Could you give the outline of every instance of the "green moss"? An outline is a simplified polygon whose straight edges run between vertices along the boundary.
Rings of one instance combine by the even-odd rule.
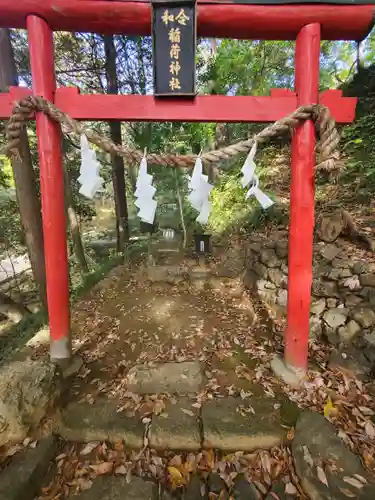
[[[301,411],[297,404],[291,401],[283,395],[282,397],[281,404],[280,413],[283,424],[284,424],[290,427],[294,427],[296,423]]]

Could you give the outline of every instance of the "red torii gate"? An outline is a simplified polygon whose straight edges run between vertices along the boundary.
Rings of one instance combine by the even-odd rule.
[[[356,98],[343,98],[340,91],[332,90],[318,94],[320,45],[320,40],[362,40],[371,30],[374,11],[373,0],[366,2],[351,0],[328,0],[324,3],[288,0],[233,0],[198,0],[197,15],[198,35],[202,37],[285,40],[296,40],[295,71],[295,92],[278,89],[272,91],[269,97],[198,96],[193,100],[178,99],[160,100],[150,96],[128,95],[80,95],[75,88],[56,88],[54,66],[53,31],[81,31],[133,35],[151,35],[151,5],[148,1],[108,0],[0,0],[0,27],[27,28],[28,33],[33,90],[11,88],[8,94],[0,94],[0,119],[10,118],[14,101],[32,93],[43,97],[74,118],[81,120],[252,122],[273,122],[294,111],[298,106],[319,103],[328,107],[338,123],[350,123],[354,118]],[[307,365],[313,248],[315,136],[313,122],[307,121],[296,130],[292,142],[291,199],[289,238],[288,322],[285,338],[285,362],[288,366],[305,372]],[[68,361],[71,356],[71,345],[66,228],[64,205],[63,172],[59,126],[41,113],[37,113],[36,118],[40,167],[45,256],[51,347],[51,359],[56,362]]]

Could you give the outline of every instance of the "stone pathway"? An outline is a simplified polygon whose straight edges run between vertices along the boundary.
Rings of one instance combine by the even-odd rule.
[[[167,365],[172,362],[193,362],[200,361],[205,371],[212,370],[232,373],[228,386],[239,378],[233,373],[239,364],[254,364],[245,350],[253,346],[253,339],[256,334],[261,347],[263,335],[266,339],[272,333],[256,325],[256,317],[251,301],[242,289],[239,279],[223,278],[217,275],[217,267],[209,265],[199,266],[194,260],[172,256],[166,261],[150,267],[140,268],[131,274],[126,268],[119,268],[75,308],[73,315],[73,337],[76,350],[84,359],[86,368],[74,381],[70,397],[78,400],[85,396],[89,402],[101,394],[108,393],[122,401],[126,392],[134,392],[138,394],[171,392],[170,383],[174,388],[178,380],[178,392],[199,392],[208,380],[200,371],[190,370],[188,376],[183,373],[172,373],[172,367],[179,371],[180,365]],[[165,374],[161,373],[159,365],[156,381],[152,366],[164,362]],[[230,369],[224,366],[228,358],[235,361]],[[123,382],[125,374],[127,379],[126,386]],[[221,380],[220,385],[224,387],[225,383]]]
[[[315,500],[374,499],[375,495],[373,479],[353,451],[360,442],[364,451],[373,449],[370,435],[364,440],[352,431],[349,438],[342,429],[342,421],[349,425],[357,407],[371,411],[372,400],[356,382],[334,376],[327,370],[314,375],[299,392],[285,387],[271,375],[270,362],[278,347],[278,341],[268,329],[271,322],[258,321],[254,305],[241,288],[236,269],[228,269],[224,261],[219,267],[198,266],[190,260],[180,263],[159,263],[151,269],[142,267],[134,274],[120,267],[79,305],[74,313],[75,348],[84,361],[76,375],[72,374],[58,410],[48,425],[42,421],[43,434],[60,436],[25,442],[25,449],[4,460],[0,481],[0,500],[89,500],[172,500],[290,500],[299,498]],[[50,394],[56,401],[61,391],[58,376],[40,361],[28,361],[20,378],[28,381],[23,391],[15,377],[0,375],[0,385],[9,386],[8,399],[2,403],[0,415],[15,415],[23,438],[29,430],[33,436],[43,413],[32,409],[42,407],[45,415],[48,405],[43,393]],[[335,392],[347,398],[335,427],[322,416],[328,396]],[[357,417],[361,426],[369,425],[370,413]],[[10,397],[15,387],[25,405],[16,405],[17,399]],[[316,355],[323,368],[328,357]],[[36,393],[32,388],[34,374],[38,381]],[[317,411],[301,411],[298,406],[313,408]],[[40,355],[44,351],[38,347],[33,354]],[[10,416],[5,428],[10,432]],[[232,276],[225,279],[217,274]]]
[[[235,397],[213,399],[203,403],[201,408],[196,408],[196,397],[175,397],[163,403],[158,414],[150,414],[143,425],[139,415],[127,416],[119,412],[114,401],[104,399],[96,401],[92,404],[86,403],[74,403],[62,412],[62,417],[58,429],[59,434],[66,440],[83,442],[100,441],[114,442],[121,440],[127,448],[140,449],[146,438],[150,447],[157,450],[196,451],[202,449],[217,449],[225,451],[235,451],[240,450],[249,452],[260,449],[268,449],[281,444],[290,428],[295,422],[286,421],[283,412],[284,406],[265,396],[250,396],[245,400]],[[296,418],[299,410],[295,410]]]
[[[258,450],[258,455],[237,452],[216,460],[210,451],[205,458],[201,452],[185,455],[185,461],[176,460],[183,455],[175,455],[172,459],[165,455],[158,455],[154,452],[146,458],[149,466],[138,470],[138,475],[124,474],[127,462],[119,459],[122,453],[118,440],[110,453],[107,446],[98,442],[82,446],[80,453],[68,457],[71,444],[62,448],[55,437],[42,438],[37,444],[16,455],[0,477],[0,500],[69,499],[88,500],[169,500],[176,498],[183,500],[293,500],[297,499],[326,500],[345,500],[349,498],[368,500],[375,498],[375,480],[363,467],[357,455],[351,452],[330,422],[316,412],[304,411],[298,419],[294,436],[280,450],[292,464],[275,468],[274,456]],[[168,480],[171,476],[188,477],[188,481],[172,484]],[[153,467],[164,462],[171,465],[164,465],[158,477],[153,477]],[[104,449],[107,453],[107,461],[97,461]],[[203,467],[197,462],[203,458],[207,461]],[[95,448],[103,450],[93,454]],[[97,414],[97,409],[93,408],[92,414]],[[261,473],[265,479],[258,481]]]

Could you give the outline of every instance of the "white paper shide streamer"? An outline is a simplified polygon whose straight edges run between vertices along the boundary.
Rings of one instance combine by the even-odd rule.
[[[213,186],[208,181],[208,176],[203,174],[201,157],[198,157],[195,163],[192,175],[190,179],[188,187],[189,187],[190,191],[188,198],[191,204],[199,213],[196,221],[202,224],[207,224],[211,209],[211,205],[209,198]]]
[[[141,161],[137,179],[135,195],[136,199],[135,205],[139,208],[138,216],[144,223],[154,224],[157,202],[153,198],[157,189],[152,185],[153,176],[147,173],[147,163],[146,156],[144,156]]]
[[[99,176],[100,165],[96,158],[96,154],[94,150],[90,148],[86,135],[82,134],[80,139],[81,155],[80,175],[77,179],[81,186],[78,192],[88,198],[92,199],[97,191],[101,190],[104,180]]]
[[[241,180],[241,184],[244,189],[250,187],[246,193],[245,198],[246,200],[251,196],[255,197],[264,210],[270,207],[275,203],[259,188],[259,177],[255,174],[256,166],[254,159],[256,152],[257,147],[257,143],[255,141],[249,153],[241,170],[243,176]]]

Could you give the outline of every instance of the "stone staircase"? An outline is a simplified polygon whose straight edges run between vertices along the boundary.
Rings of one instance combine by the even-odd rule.
[[[299,497],[288,471],[274,480],[270,474],[266,485],[248,479],[246,470],[253,474],[246,464],[259,454],[258,468],[268,467],[260,450],[275,450],[277,446],[283,447],[288,466],[294,461],[294,483],[304,490],[308,498],[330,498],[334,500],[343,500],[355,494],[362,500],[372,500],[375,496],[375,487],[372,479],[362,465],[360,459],[349,450],[337,434],[337,430],[323,416],[311,411],[295,412],[293,418],[277,400],[255,390],[244,398],[239,395],[202,398],[202,389],[206,383],[204,367],[199,361],[161,363],[150,366],[137,365],[130,371],[127,380],[128,394],[146,398],[145,406],[141,405],[132,414],[119,410],[119,402],[109,398],[99,398],[93,402],[75,402],[61,409],[55,417],[50,434],[33,443],[15,455],[0,476],[0,500],[68,499],[73,500],[187,500],[292,500]],[[173,455],[198,457],[207,452],[213,458],[213,450],[225,460],[192,474],[188,483],[172,491],[166,488],[165,474],[170,472],[171,467],[166,467],[163,475],[156,478],[146,471],[140,475],[141,469],[134,468],[135,475],[117,472],[116,458],[118,449],[129,451],[134,463],[150,456],[166,463]],[[65,481],[72,486],[68,496],[52,495],[50,483],[59,485],[64,457],[68,456],[73,445],[84,450],[86,442],[94,448],[105,443],[114,450],[109,469],[94,479],[84,479],[83,476],[99,466],[96,457],[90,462],[90,455],[78,456],[71,463],[76,475],[68,472]],[[240,469],[233,469],[229,488],[223,477],[222,463],[234,456],[239,456]],[[326,470],[328,486],[317,476],[319,468],[333,461],[338,464],[333,476]],[[364,485],[352,488],[347,481],[348,477],[360,477]],[[86,486],[76,495],[73,486],[76,482]]]
[[[189,451],[198,451],[202,449],[218,449],[229,452],[239,450],[250,452],[259,449],[267,449],[282,443],[290,426],[295,422],[286,422],[282,409],[271,398],[256,396],[244,400],[240,397],[231,396],[200,401],[200,393],[205,383],[204,367],[197,361],[161,363],[151,367],[138,365],[129,372],[127,386],[130,392],[138,395],[154,397],[154,406],[151,398],[148,418],[144,423],[137,413],[129,417],[119,412],[116,400],[98,399],[92,404],[84,402],[72,404],[62,411],[58,429],[59,435],[68,441],[104,441],[115,442],[121,439],[128,448],[141,449],[145,442],[150,448],[158,450]],[[167,393],[170,397],[158,399]],[[156,410],[156,402],[161,404]],[[256,418],[248,418],[252,413]]]

